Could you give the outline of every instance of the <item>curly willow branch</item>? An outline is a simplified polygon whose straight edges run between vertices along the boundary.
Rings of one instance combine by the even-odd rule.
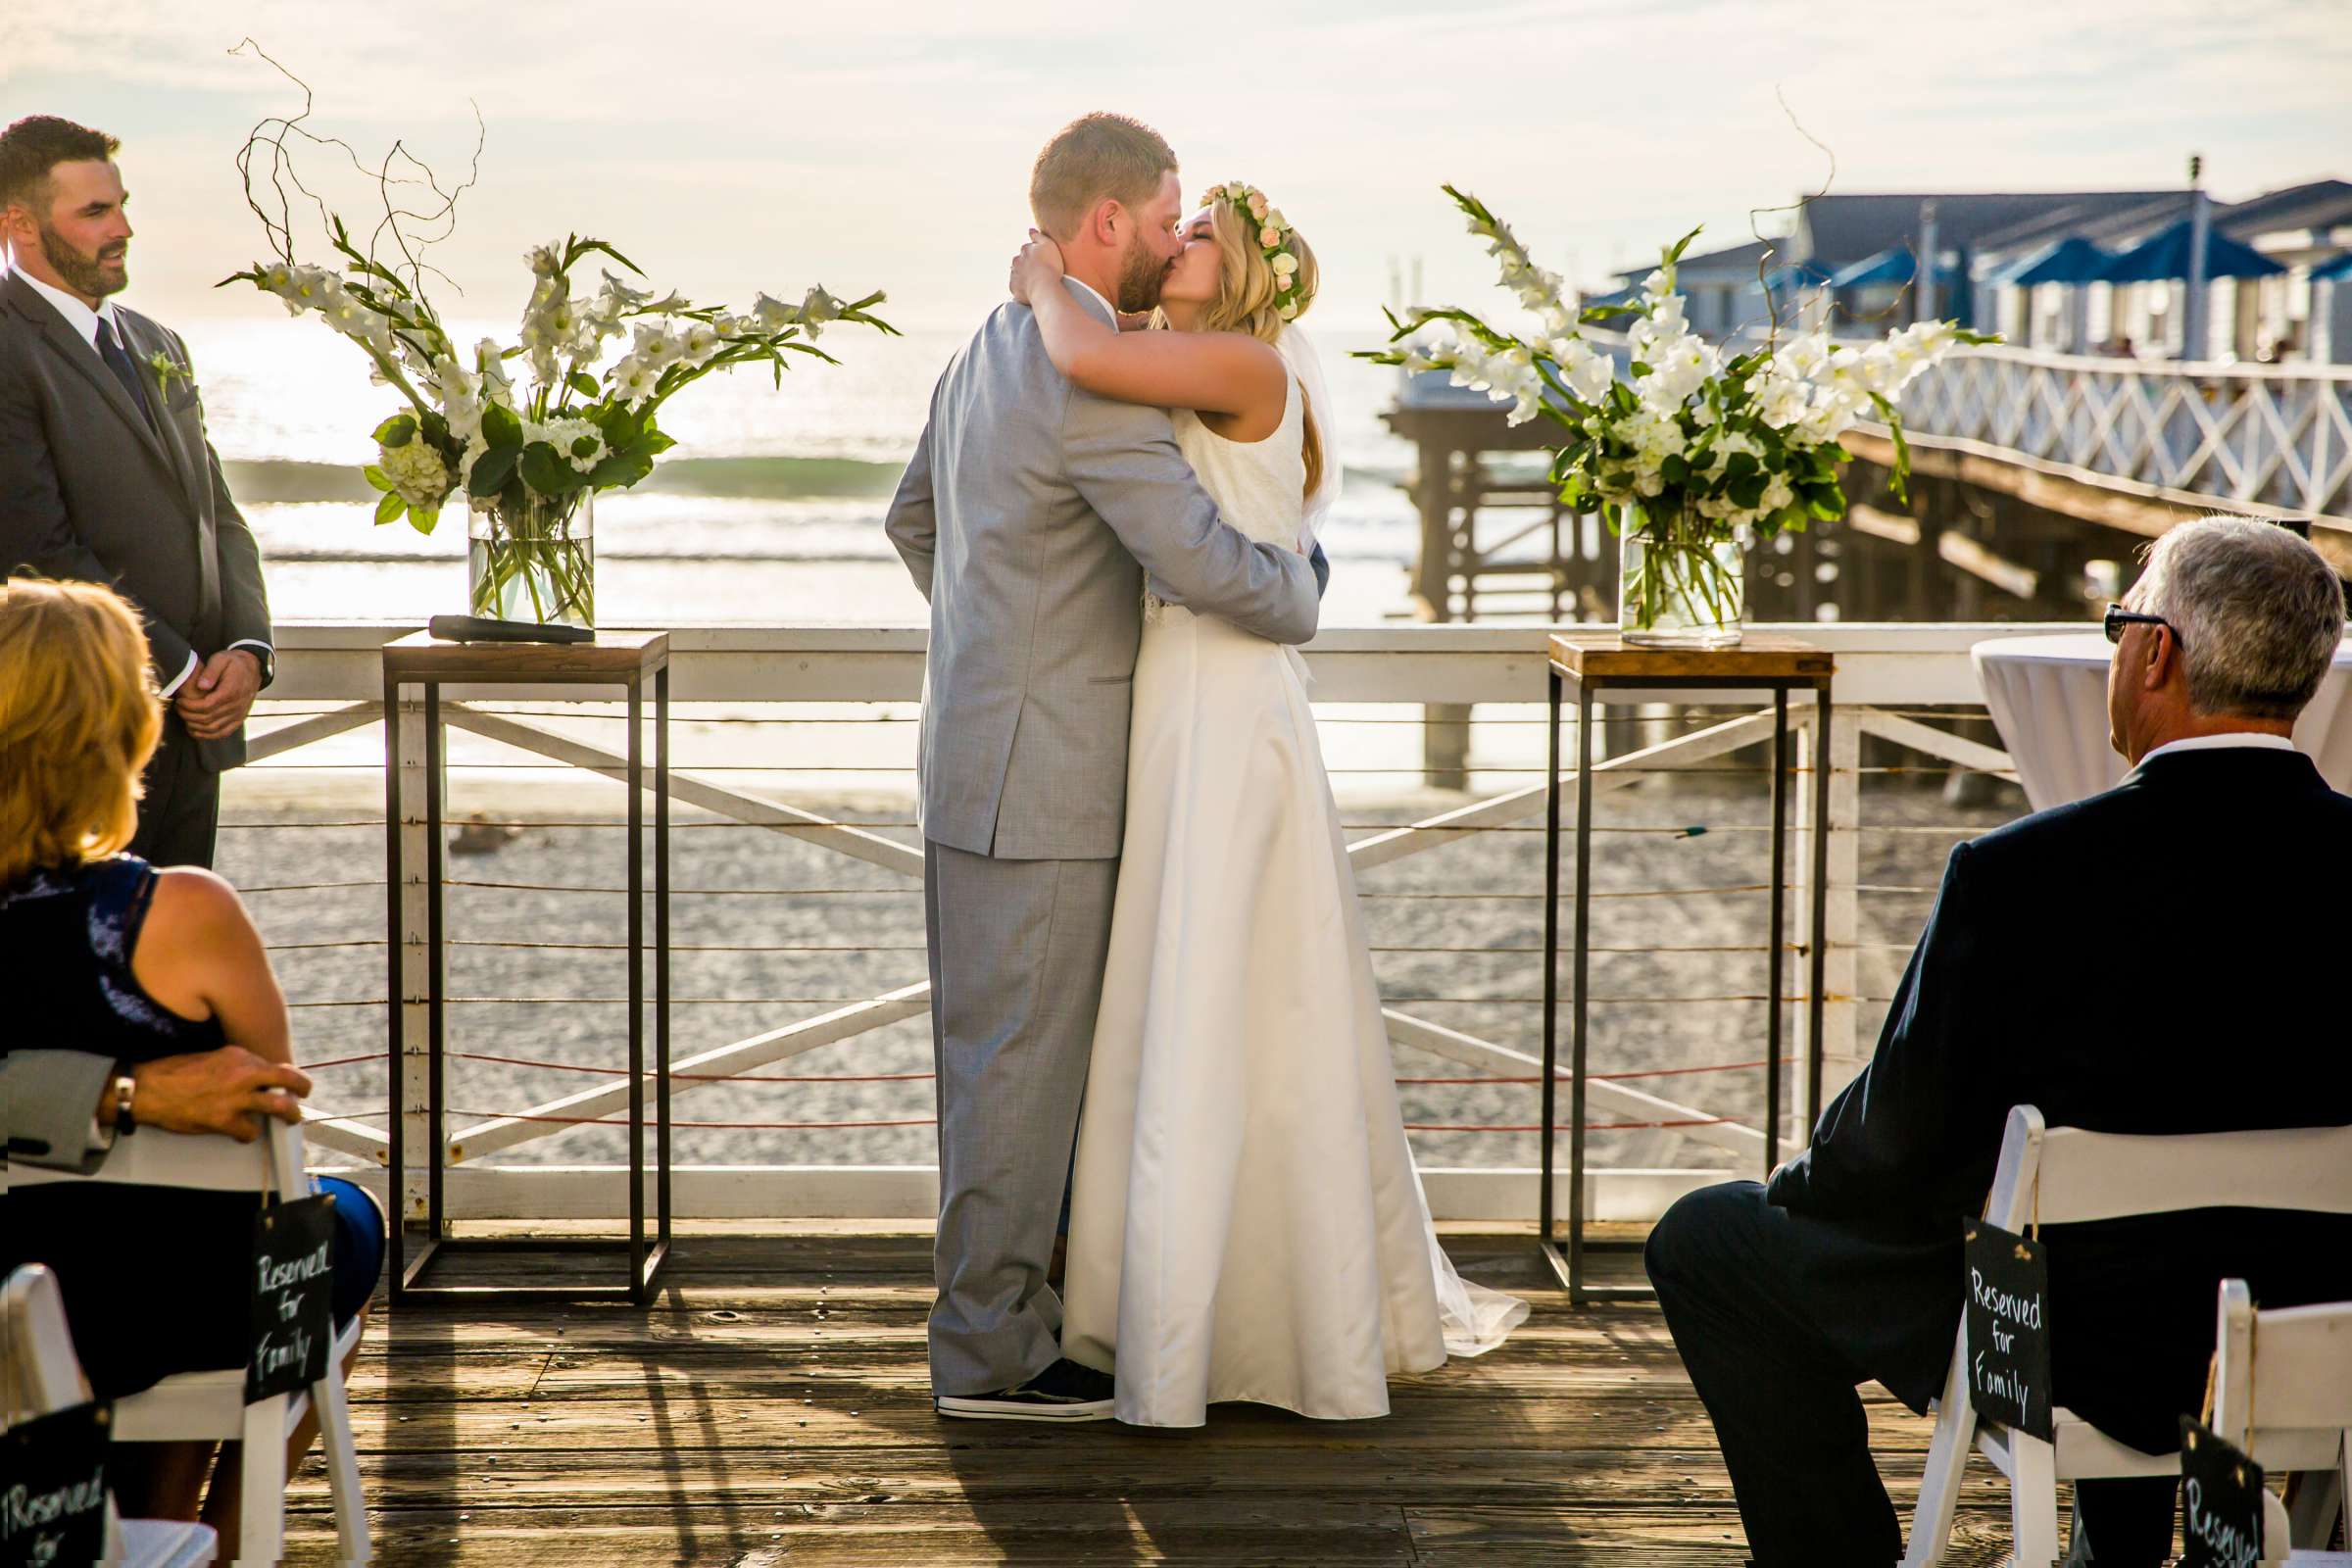
[[[1800,212],[1808,203],[1826,196],[1834,184],[1838,169],[1835,151],[1812,134],[1801,122],[1780,87],[1776,84],[1775,95],[1788,121],[1798,135],[1822,152],[1830,165],[1819,189],[1784,206],[1752,208],[1748,212],[1751,235],[1764,247],[1757,264],[1758,280],[1770,315],[1771,326],[1768,347],[1776,346],[1781,327],[1780,309],[1769,283],[1769,269],[1777,252],[1772,242],[1760,233],[1757,220],[1762,216],[1786,212]]]
[[[406,279],[412,293],[421,294],[422,275],[427,271],[463,292],[449,274],[423,261],[423,252],[454,234],[459,198],[478,181],[480,156],[486,141],[486,128],[477,104],[472,105],[478,132],[466,178],[446,191],[432,169],[397,139],[377,168],[370,170],[348,140],[315,133],[304,124],[315,109],[314,89],[248,36],[227,53],[256,55],[304,93],[304,105],[297,115],[266,117],[251,129],[235,160],[250,210],[254,211],[281,261],[294,262],[288,184],[318,208],[321,224],[331,244],[334,238],[334,219],[324,200],[301,181],[285,140],[290,136],[343,151],[355,170],[375,184],[385,213],[369,235],[367,260],[378,266],[377,251],[387,233],[402,257]],[[275,216],[256,199],[254,165],[257,153],[265,149],[269,158],[268,180],[275,199]],[[438,206],[405,207],[395,198],[394,187],[404,185],[428,189]],[[423,177],[392,174],[395,162],[404,161]],[[413,232],[402,220],[421,225],[442,224],[439,233]]]

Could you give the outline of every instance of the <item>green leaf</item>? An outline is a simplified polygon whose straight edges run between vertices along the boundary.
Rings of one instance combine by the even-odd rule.
[[[1664,253],[1663,266],[1671,268],[1680,261],[1689,246],[1703,229],[1703,224],[1694,227]]]
[[[410,520],[416,531],[421,534],[429,535],[437,523],[441,509],[439,505],[422,509],[411,508],[410,513]]]
[[[413,414],[402,413],[389,417],[377,426],[372,436],[380,446],[397,449],[405,446],[415,438],[418,427],[416,418]]]
[[[582,370],[574,370],[567,378],[567,384],[582,397],[593,401],[601,395],[601,387],[595,378]]]
[[[522,448],[517,465],[517,470],[525,483],[540,494],[553,497],[563,495],[578,487],[575,482],[580,476],[562,458],[551,444],[540,440]]]
[[[482,432],[493,452],[504,450],[518,450],[522,444],[522,431],[519,419],[514,412],[495,402],[485,408],[482,425]],[[492,492],[476,490],[477,495]]]
[[[486,499],[498,495],[514,476],[520,451],[519,446],[495,447],[475,462],[467,485],[468,494],[473,498]]]
[[[407,502],[398,494],[387,492],[380,499],[374,514],[374,522],[379,525],[393,521],[409,510]]]
[[[1900,504],[1908,505],[1906,481],[1910,466],[1909,449],[1899,416],[1890,402],[1883,394],[1873,393],[1871,399],[1874,408],[1888,426],[1895,451],[1895,461],[1889,471],[1889,491]]]
[[[371,465],[363,468],[363,477],[375,490],[388,493],[392,491],[393,485],[380,466]]]
[[[640,482],[652,473],[654,466],[654,456],[636,446],[612,451],[596,466],[588,476],[588,482],[598,490],[627,488]]]

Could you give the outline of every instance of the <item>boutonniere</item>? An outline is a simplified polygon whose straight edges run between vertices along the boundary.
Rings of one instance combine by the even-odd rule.
[[[186,370],[166,351],[158,350],[147,356],[147,364],[157,379],[159,390],[168,396],[175,382],[186,383],[189,378]]]

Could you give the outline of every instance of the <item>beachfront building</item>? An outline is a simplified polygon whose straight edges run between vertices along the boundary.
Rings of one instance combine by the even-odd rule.
[[[1805,200],[1788,234],[1689,257],[1677,273],[1695,328],[1718,337],[1819,318],[1834,330],[1869,336],[1923,315],[1945,316],[2022,346],[2192,360],[2352,362],[2352,328],[2333,319],[2352,304],[2328,286],[2328,270],[2352,253],[2352,182],[2323,177],[2227,204],[2197,189],[2027,193],[1834,193]],[[2198,326],[2190,326],[2191,232],[2202,229],[2204,307]],[[1637,286],[1644,269],[1619,274],[1625,289]],[[1924,280],[1917,258],[1933,254],[1936,267]]]

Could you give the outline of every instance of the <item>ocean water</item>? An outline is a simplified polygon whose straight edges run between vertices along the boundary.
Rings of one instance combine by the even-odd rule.
[[[646,485],[596,500],[599,618],[609,623],[919,622],[924,611],[881,530],[886,504],[919,433],[933,384],[963,335],[929,331],[896,339],[843,328],[820,340],[842,363],[802,362],[776,386],[766,370],[744,369],[700,381],[664,406],[662,425],[680,442]],[[403,403],[391,388],[371,384],[365,358],[314,319],[199,322],[185,329],[215,443],[268,563],[273,612],[283,619],[419,617],[465,608],[464,514],[452,508],[429,537],[402,522],[377,527],[360,467],[374,458],[369,431]],[[1326,617],[1334,623],[1374,623],[1399,612],[1419,532],[1413,510],[1397,486],[1413,456],[1378,419],[1393,399],[1396,371],[1345,358],[1374,338],[1321,339],[1334,404],[1332,430],[1348,477],[1324,540],[1337,569]],[[457,326],[459,341],[510,330],[492,322]]]

